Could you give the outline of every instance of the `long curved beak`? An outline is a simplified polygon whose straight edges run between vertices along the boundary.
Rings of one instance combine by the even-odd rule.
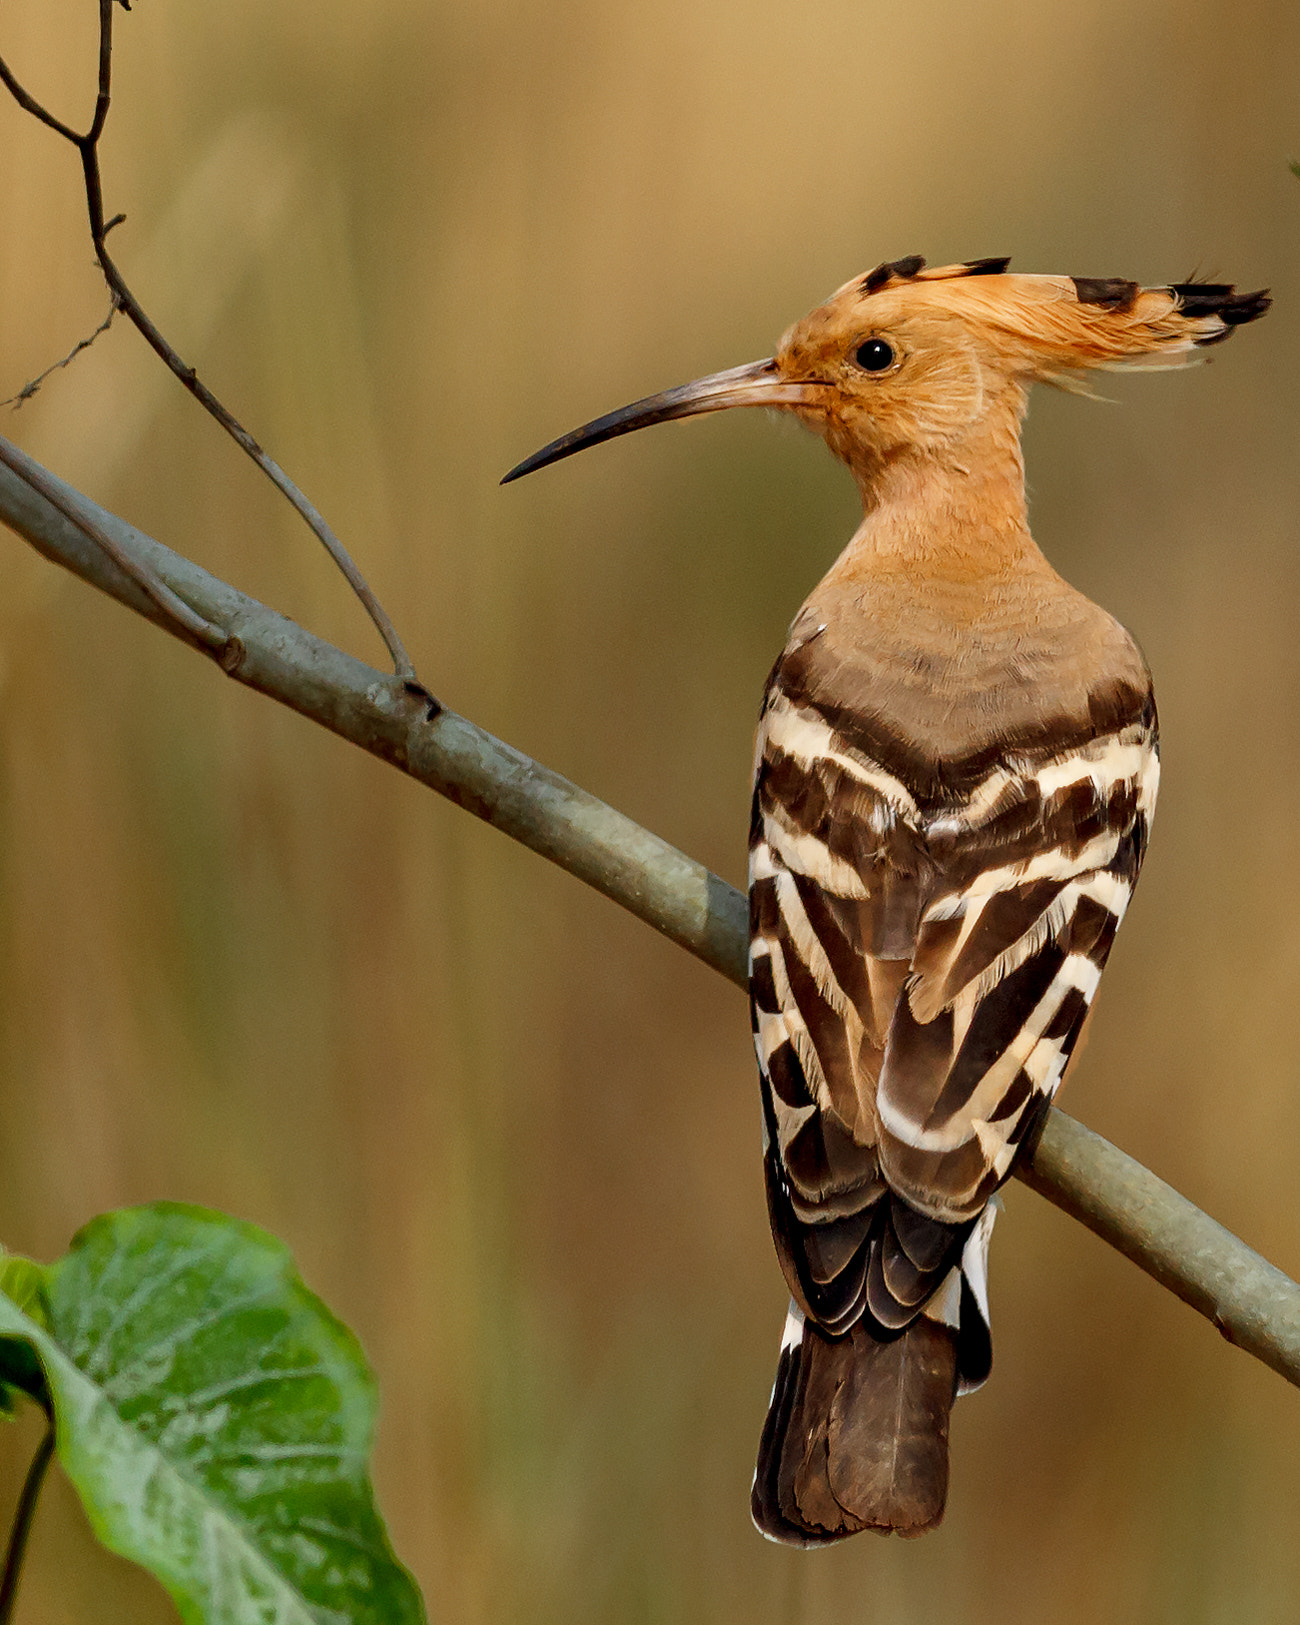
[[[511,469],[501,480],[503,485],[585,448],[656,423],[739,406],[793,406],[813,400],[816,386],[781,379],[775,358],[768,358],[719,372],[645,398],[596,419],[546,445]]]

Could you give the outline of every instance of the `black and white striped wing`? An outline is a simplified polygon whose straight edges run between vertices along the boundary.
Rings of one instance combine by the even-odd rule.
[[[956,1222],[974,1215],[1007,1176],[1020,1144],[1055,1094],[1089,1011],[1110,948],[1138,877],[1155,800],[1159,772],[1154,709],[1149,703],[1135,723],[1059,755],[1018,756],[990,772],[961,807],[928,820],[926,834],[937,875],[920,918],[910,975],[895,1007],[877,1091],[880,1154],[891,1185],[930,1214]]]
[[[932,881],[932,867],[919,832],[919,810],[903,783],[835,730],[809,705],[793,703],[776,681],[770,686],[759,728],[750,855],[750,994],[755,1043],[763,1084],[766,1177],[774,1240],[791,1290],[803,1312],[824,1330],[838,1335],[860,1319],[867,1305],[872,1260],[893,1262],[890,1314],[900,1293],[907,1301],[906,1324],[949,1274],[964,1237],[960,1229],[928,1220],[892,1197],[878,1152],[876,1092],[894,1012],[910,965],[922,904]]]
[[[770,687],[759,731],[751,854],[751,1007],[764,1096],[767,1181],[774,1236],[791,1289],[802,1311],[827,1332],[840,1333],[865,1312],[885,1332],[908,1324],[923,1308],[957,1326],[954,1305],[935,1305],[936,1290],[948,1290],[971,1229],[1055,1091],[1078,1036],[1141,862],[1158,774],[1154,712],[1148,700],[1129,725],[1063,753],[1043,749],[1006,758],[966,781],[961,794],[940,806],[919,804],[901,775],[881,763],[888,743],[828,722],[807,697],[784,694],[777,675]],[[972,1350],[964,1369],[985,1358]]]

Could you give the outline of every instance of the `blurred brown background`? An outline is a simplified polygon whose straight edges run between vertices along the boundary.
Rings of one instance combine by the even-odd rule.
[[[104,153],[117,258],[162,327],[302,483],[355,550],[439,696],[740,881],[752,723],[763,678],[792,613],[855,523],[849,478],[797,428],[746,412],[633,437],[502,492],[499,473],[550,436],[642,393],[766,353],[780,329],[848,276],[885,257],[1012,254],[1018,268],[1161,281],[1200,271],[1276,291],[1276,310],[1192,373],[1115,381],[1109,406],[1039,392],[1027,434],[1035,532],[1057,565],[1134,629],[1156,670],[1167,753],[1154,847],[1067,1104],[1293,1273],[1299,1271],[1300,651],[1300,180],[1300,10],[1289,0],[1085,0],[1065,8],[1014,0],[639,0],[171,0],[118,16],[117,100]],[[395,1539],[439,1622],[742,1621],[749,1625],[1292,1621],[1300,1615],[1299,1396],[1084,1231],[1016,1185],[994,1254],[995,1379],[957,1409],[950,1517],[938,1536],[800,1555],[764,1544],[748,1524],[748,1481],[786,1302],[762,1210],[756,1084],[741,996],[574,881],[390,771],[232,684],[174,643],[4,537],[0,551],[0,1238],[46,1259],[96,1210],[163,1196],[221,1206],[287,1237],[307,1278],[360,1332],[383,1385],[376,1481]],[[135,523],[372,660],[379,648],[319,548],[122,323],[0,429]],[[103,316],[72,151],[0,104],[0,397],[62,354]],[[42,1504],[20,1622],[156,1622],[174,1617],[152,1582],[98,1552],[64,1486]],[[89,116],[94,46],[91,0],[7,0],[0,49],[70,119]],[[10,1506],[30,1440],[0,1436],[0,1497]]]

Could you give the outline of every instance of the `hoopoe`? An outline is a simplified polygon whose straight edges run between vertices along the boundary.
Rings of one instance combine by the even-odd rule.
[[[752,1517],[766,1536],[805,1546],[868,1529],[918,1535],[940,1522],[947,1493],[949,1416],[955,1397],[981,1385],[992,1367],[986,1270],[995,1194],[1040,1125],[1076,1044],[1143,859],[1159,775],[1156,710],[1148,668],[1128,632],[1056,574],[1030,536],[1019,429],[1034,381],[1077,387],[1086,369],[1178,367],[1268,309],[1268,294],[1197,282],[1145,289],[1128,280],[1009,274],[1003,258],[932,269],[912,256],[857,277],[785,333],[775,355],[642,400],[562,437],[514,468],[508,480],[636,427],[739,405],[791,410],[849,466],[863,496],[863,523],[802,608],[767,682],[757,734],[750,846],[750,1001],[762,1090],[766,1192],[775,1246],[792,1296],[752,1491]]]

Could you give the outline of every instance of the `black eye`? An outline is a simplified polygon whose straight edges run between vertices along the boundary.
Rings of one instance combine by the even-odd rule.
[[[860,345],[855,353],[855,361],[863,370],[873,373],[884,371],[892,365],[895,359],[895,352],[889,343],[879,338],[873,338]]]

